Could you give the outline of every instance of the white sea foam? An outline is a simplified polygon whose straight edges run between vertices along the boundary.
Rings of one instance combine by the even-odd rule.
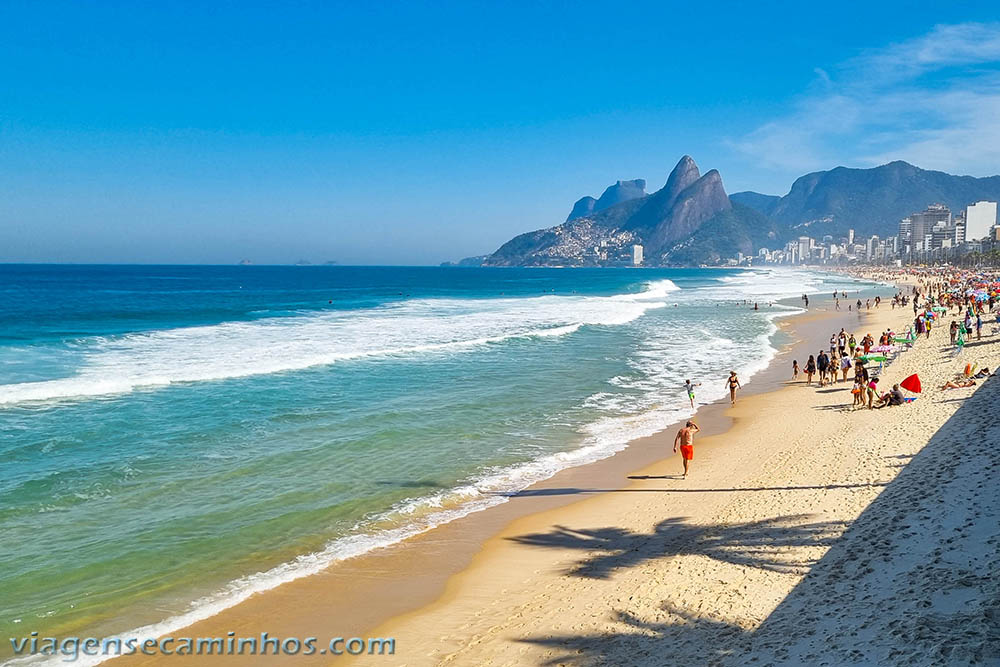
[[[606,297],[562,296],[486,299],[416,299],[372,309],[303,315],[85,339],[75,342],[80,361],[74,376],[48,380],[0,385],[0,405],[109,395],[184,382],[214,381],[299,370],[357,359],[448,352],[520,338],[565,336],[586,325],[618,326],[633,321],[648,310],[666,305],[658,299],[677,288],[669,279],[650,282],[644,292]]]

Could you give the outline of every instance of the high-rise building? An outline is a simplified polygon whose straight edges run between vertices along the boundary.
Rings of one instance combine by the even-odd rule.
[[[634,266],[640,266],[643,262],[643,246],[637,244],[632,246],[633,254],[632,261]]]
[[[997,202],[984,201],[980,201],[967,207],[965,219],[966,223],[966,238],[970,240],[979,240],[989,236],[993,226],[997,224]]]
[[[878,245],[879,239],[878,235],[874,235],[868,239],[866,243],[865,249],[866,258],[870,260],[874,259],[875,255],[875,250]]]
[[[947,223],[943,222],[937,222],[930,231],[932,237],[931,248],[934,249],[945,247],[945,241],[948,241],[949,247],[955,234],[953,227]]]
[[[854,243],[855,235],[855,230],[853,229],[848,229],[848,235],[847,237],[848,241],[848,245],[850,245]]]
[[[811,258],[811,249],[812,239],[807,236],[801,236],[798,240],[798,257],[800,262],[804,262]]]
[[[899,224],[898,235],[902,243],[907,244],[911,244],[912,240],[912,220],[909,216],[901,220]]]
[[[924,241],[936,224],[943,222],[950,226],[951,222],[951,212],[944,204],[932,204],[922,212],[911,214],[911,238],[914,245],[920,241]],[[924,250],[929,249],[930,245],[924,244]]]

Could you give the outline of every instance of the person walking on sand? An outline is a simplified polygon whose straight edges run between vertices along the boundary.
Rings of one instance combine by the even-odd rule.
[[[731,371],[730,375],[727,381],[730,393],[731,399],[731,404],[735,406],[735,393],[737,389],[741,387],[739,380],[735,371]]]
[[[793,380],[797,380],[799,373],[799,367],[797,361],[798,360],[793,360],[793,364],[792,369],[793,374],[792,378]]]
[[[702,385],[699,383],[692,383],[690,379],[687,379],[685,385],[685,389],[689,398],[692,409],[695,407],[694,400],[694,387]]]
[[[807,386],[811,385],[812,379],[816,371],[816,365],[814,356],[810,355],[808,359],[805,367],[805,371],[807,378]]]
[[[816,357],[816,363],[819,375],[819,386],[821,387],[825,386],[826,377],[829,363],[829,358],[822,349],[821,349]]]
[[[682,456],[683,466],[683,478],[687,478],[689,470],[690,461],[693,460],[693,455],[694,451],[693,440],[694,434],[701,430],[693,421],[688,420],[683,428],[678,431],[676,435],[673,448],[673,452],[677,452],[679,447]]]

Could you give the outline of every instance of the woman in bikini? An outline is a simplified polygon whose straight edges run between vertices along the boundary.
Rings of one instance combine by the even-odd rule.
[[[816,371],[816,364],[814,356],[810,355],[808,359],[805,367],[805,371],[807,378],[807,386],[812,384],[812,378]]]
[[[956,381],[948,380],[944,385],[940,387],[941,390],[959,388],[964,388],[971,387],[976,385],[976,381],[971,379],[967,380],[961,381]]]
[[[727,381],[731,397],[731,404],[735,406],[735,393],[737,389],[741,387],[739,380],[735,371],[731,371],[730,375]]]

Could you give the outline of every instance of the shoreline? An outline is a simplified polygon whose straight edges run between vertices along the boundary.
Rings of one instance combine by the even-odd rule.
[[[460,576],[480,554],[509,524],[540,513],[556,511],[603,492],[598,490],[672,458],[669,443],[664,444],[678,424],[673,424],[661,432],[631,441],[626,448],[606,458],[580,466],[568,468],[509,497],[508,501],[445,523],[391,545],[329,565],[322,570],[263,592],[184,628],[193,637],[234,631],[240,636],[251,636],[265,627],[271,635],[298,636],[329,634],[331,627],[344,636],[364,636],[394,618],[420,612],[440,599],[456,576]],[[779,335],[792,338],[779,346],[766,367],[754,375],[747,388],[740,393],[739,404],[754,396],[780,390],[786,384],[791,357],[808,355],[804,350],[842,326],[853,327],[859,314],[834,311],[828,297],[815,299],[809,311],[772,319],[776,329],[769,339]],[[735,422],[724,399],[698,407],[695,417],[704,427],[699,439],[728,433]],[[157,658],[118,658],[147,664]],[[309,618],[323,617],[323,622],[302,622]],[[583,489],[569,494],[565,489]]]
[[[1000,564],[1000,552],[987,546],[999,542],[997,486],[990,473],[1000,462],[994,443],[1000,431],[988,412],[1000,397],[998,380],[981,381],[976,388],[941,392],[937,387],[972,360],[995,369],[1000,360],[995,337],[976,343],[975,353],[956,357],[942,327],[884,369],[883,380],[897,381],[918,370],[926,387],[915,404],[883,410],[851,410],[849,385],[815,390],[792,386],[748,398],[731,410],[733,429],[699,441],[692,480],[673,480],[667,460],[630,476],[623,488],[598,490],[580,503],[516,520],[491,540],[434,604],[376,627],[375,636],[393,636],[405,649],[392,664],[631,664],[651,667],[665,664],[743,665],[759,660],[761,664],[971,664],[1000,658],[995,639],[1000,585],[988,575]],[[905,310],[873,312],[864,324],[876,333],[883,324],[910,320]],[[954,465],[942,471],[940,448]]]

